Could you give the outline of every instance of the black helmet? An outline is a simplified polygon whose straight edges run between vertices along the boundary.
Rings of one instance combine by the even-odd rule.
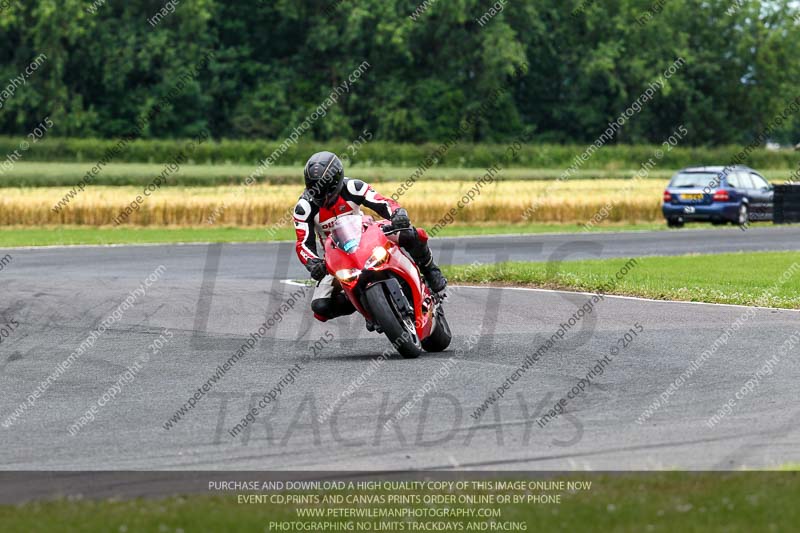
[[[305,186],[315,204],[320,207],[331,207],[336,201],[342,189],[344,176],[343,162],[332,152],[324,151],[316,153],[310,157],[305,166],[304,171]]]

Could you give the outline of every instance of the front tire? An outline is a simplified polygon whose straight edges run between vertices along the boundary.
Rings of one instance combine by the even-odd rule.
[[[422,347],[429,352],[442,352],[449,346],[452,338],[451,329],[440,306],[436,312],[436,326],[429,336],[422,341]]]
[[[365,294],[368,306],[373,318],[403,358],[416,358],[422,353],[422,344],[417,335],[413,318],[404,317],[395,304],[390,295],[386,294],[383,282],[379,283],[367,289]]]

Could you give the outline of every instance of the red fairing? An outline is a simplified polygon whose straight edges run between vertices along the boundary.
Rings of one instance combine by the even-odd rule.
[[[329,272],[335,272],[341,269],[384,271],[404,280],[411,290],[415,317],[415,328],[420,339],[425,339],[432,333],[433,317],[435,306],[431,304],[432,296],[428,287],[421,280],[418,268],[408,256],[402,252],[398,245],[386,237],[381,229],[388,221],[375,222],[369,217],[363,217],[364,230],[358,248],[350,253],[346,253],[335,246],[329,237],[325,242],[325,260]],[[341,282],[343,291],[361,314],[369,318],[370,314],[361,304],[361,300],[356,293],[359,280],[355,279],[351,283]],[[375,247],[385,247],[389,254],[387,259],[382,265],[369,269],[365,267]]]

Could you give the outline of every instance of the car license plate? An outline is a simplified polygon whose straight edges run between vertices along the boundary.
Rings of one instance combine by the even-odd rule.
[[[684,200],[700,200],[703,198],[703,194],[697,193],[692,193],[688,194],[681,194],[681,198]]]
[[[684,206],[683,212],[686,214],[691,214],[695,213],[696,209],[695,207],[691,206],[686,206],[685,208]]]

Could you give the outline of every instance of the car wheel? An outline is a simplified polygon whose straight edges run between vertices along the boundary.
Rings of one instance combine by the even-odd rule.
[[[667,223],[668,227],[673,228],[680,228],[684,226],[684,221],[680,218],[669,218],[668,220],[667,218]]]
[[[747,224],[749,219],[748,208],[746,204],[741,204],[739,211],[738,216],[735,222],[737,224],[740,226],[743,226]]]

